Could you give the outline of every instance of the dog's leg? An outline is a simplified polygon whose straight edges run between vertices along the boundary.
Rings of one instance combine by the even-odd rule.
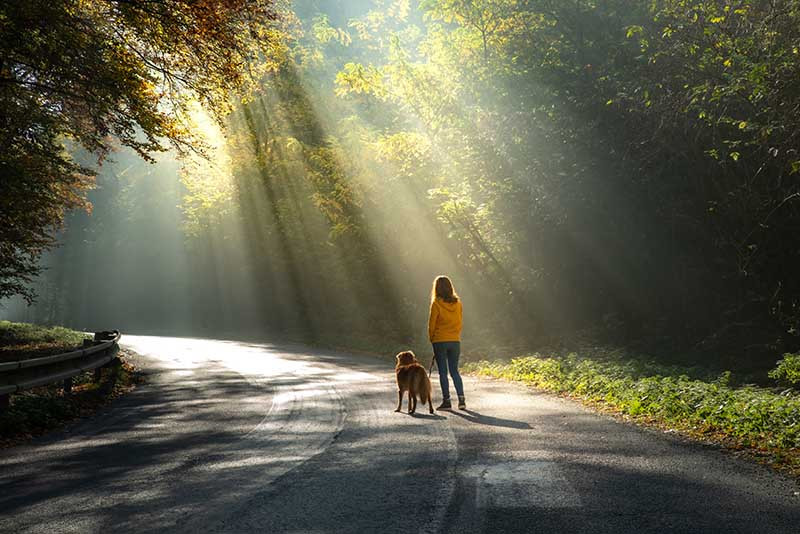
[[[434,413],[432,397],[431,392],[431,388],[429,388],[427,393],[428,397],[428,401],[429,413],[432,414]]]
[[[398,393],[398,404],[396,409],[395,412],[399,412],[401,411],[403,396],[403,390],[399,388]]]
[[[409,413],[413,414],[415,412],[417,404],[417,397],[415,392],[409,391]]]

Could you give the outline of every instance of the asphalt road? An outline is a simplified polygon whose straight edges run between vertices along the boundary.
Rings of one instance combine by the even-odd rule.
[[[63,432],[0,453],[0,533],[124,532],[461,533],[486,532],[574,533],[800,533],[800,487],[792,481],[730,454],[596,415],[574,403],[503,382],[466,379],[468,410],[411,415],[394,413],[396,395],[391,361],[294,347],[194,339],[125,336],[123,343],[142,355],[137,363],[149,373],[148,383],[118,401],[106,411]],[[434,377],[435,400],[441,400]]]

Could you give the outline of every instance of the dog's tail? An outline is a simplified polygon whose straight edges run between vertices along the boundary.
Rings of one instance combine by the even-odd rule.
[[[423,373],[421,383],[422,381],[421,394],[421,402],[424,406],[428,400],[432,398],[432,387],[431,382],[427,375]]]

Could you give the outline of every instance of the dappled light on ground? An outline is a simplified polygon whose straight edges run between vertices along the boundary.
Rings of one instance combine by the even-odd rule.
[[[144,356],[149,382],[115,404],[113,410],[57,436],[9,451],[0,460],[0,530],[36,532],[134,529],[141,532],[367,532],[529,532],[533,529],[595,533],[688,532],[729,530],[739,532],[793,532],[799,513],[792,496],[793,484],[757,466],[705,449],[597,416],[572,403],[501,382],[465,381],[470,409],[411,415],[393,413],[396,394],[391,361],[293,346],[183,338],[129,337],[126,341]]]

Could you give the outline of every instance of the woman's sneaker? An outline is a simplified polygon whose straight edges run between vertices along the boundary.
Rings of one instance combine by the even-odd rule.
[[[466,409],[465,396],[460,396],[458,397],[459,401],[458,403],[458,407],[460,410],[464,410]]]
[[[437,410],[440,410],[451,409],[452,407],[450,399],[444,399],[440,405],[441,406],[438,406]]]

